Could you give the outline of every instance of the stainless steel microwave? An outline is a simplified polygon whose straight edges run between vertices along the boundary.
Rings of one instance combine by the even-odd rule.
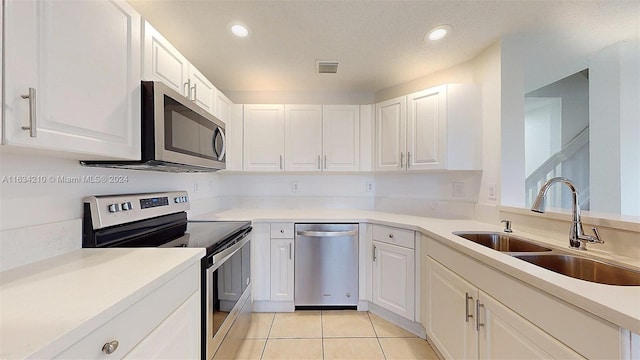
[[[159,81],[142,81],[141,132],[141,159],[137,161],[80,161],[85,166],[107,167],[127,169],[150,170],[170,172],[208,172],[225,169],[226,155],[225,124],[190,100]]]

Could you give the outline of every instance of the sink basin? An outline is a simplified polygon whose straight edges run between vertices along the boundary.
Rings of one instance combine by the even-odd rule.
[[[517,258],[555,272],[575,278],[592,282],[603,284],[626,286],[640,286],[640,271],[636,271],[620,267],[595,260],[570,255],[558,254],[524,254],[513,256]]]
[[[482,245],[503,252],[540,252],[551,251],[551,249],[534,244],[525,240],[501,233],[491,233],[469,232],[454,232],[453,234]]]

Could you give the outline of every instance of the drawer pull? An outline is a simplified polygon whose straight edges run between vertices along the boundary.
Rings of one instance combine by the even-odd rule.
[[[102,348],[102,352],[108,355],[114,353],[117,349],[119,345],[119,343],[117,340],[113,340],[104,344]]]
[[[280,233],[284,234],[284,229],[282,229],[281,228]]]
[[[393,234],[389,234],[388,236],[391,240],[392,239],[394,238]]]

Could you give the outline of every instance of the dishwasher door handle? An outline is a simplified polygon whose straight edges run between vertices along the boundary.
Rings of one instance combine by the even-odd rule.
[[[352,236],[357,236],[357,230],[339,231],[314,231],[306,230],[304,231],[297,231],[296,235],[311,237],[331,237]]]

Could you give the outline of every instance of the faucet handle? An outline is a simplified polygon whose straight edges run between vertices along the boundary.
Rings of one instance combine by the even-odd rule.
[[[593,232],[595,236],[592,240],[589,240],[589,242],[598,243],[604,243],[604,240],[601,239],[598,231],[596,227],[592,227]]]
[[[514,231],[511,228],[511,221],[509,220],[500,220],[502,221],[500,222],[505,224],[504,232],[510,233]]]

